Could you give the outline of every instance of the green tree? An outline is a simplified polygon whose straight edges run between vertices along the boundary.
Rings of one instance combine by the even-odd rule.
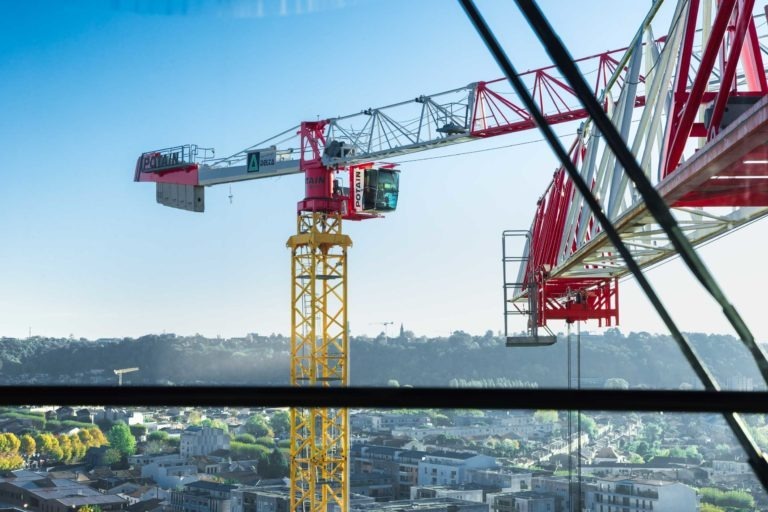
[[[107,439],[110,447],[119,451],[122,456],[134,455],[136,448],[136,441],[130,431],[129,427],[124,423],[118,422],[110,429],[107,435]]]
[[[122,457],[121,453],[118,449],[112,448],[108,448],[105,452],[102,459],[103,463],[107,465],[111,465],[116,464],[121,461]]]
[[[77,434],[80,440],[86,447],[90,447],[93,442],[93,437],[91,434],[90,430],[84,429],[78,431]]]
[[[685,456],[694,459],[698,460],[700,462],[703,458],[701,454],[699,453],[698,446],[694,445],[691,445],[685,448]]]
[[[473,409],[456,409],[454,412],[454,416],[460,416],[480,418],[485,417],[485,413],[481,410]]]
[[[229,432],[229,428],[227,424],[220,420],[216,419],[211,420],[207,418],[200,422],[200,425],[204,427],[217,428],[222,430],[227,433]]]
[[[155,431],[150,433],[147,437],[148,441],[154,441],[167,442],[169,438],[169,434],[165,431]]]
[[[590,417],[583,413],[578,413],[578,419],[581,423],[581,427],[582,431],[588,434],[591,439],[594,439],[597,433],[597,425],[595,421]],[[572,410],[571,415],[574,425],[574,429],[577,422],[576,413]]]
[[[746,491],[735,490],[725,492],[721,502],[717,503],[717,505],[727,508],[746,509],[753,509],[755,505],[754,497]]]
[[[21,446],[21,442],[15,434],[0,434],[0,469],[5,470],[19,469],[19,468],[24,466],[24,461],[19,454],[19,449]]]
[[[686,452],[681,447],[677,446],[670,448],[669,452],[669,456],[671,457],[680,458],[685,458],[686,456]]]
[[[197,425],[201,423],[202,421],[202,414],[200,411],[196,410],[191,410],[188,415],[187,422],[192,425]]]
[[[251,434],[243,433],[245,434],[240,434],[235,437],[235,441],[242,443],[249,444],[255,444],[256,442],[256,438]]]
[[[520,447],[519,441],[511,439],[503,439],[497,446],[497,450],[501,452],[502,456],[511,457],[519,451]]]
[[[639,455],[643,457],[647,457],[650,453],[650,447],[648,443],[648,442],[643,440],[638,443],[635,449],[636,453]]]
[[[62,461],[71,461],[73,457],[73,453],[71,439],[66,435],[61,435],[57,437],[60,447],[62,451]]]
[[[717,458],[724,458],[728,456],[732,452],[732,448],[729,444],[721,443],[716,445],[715,449]]]
[[[130,431],[132,435],[136,438],[140,438],[146,435],[148,430],[146,426],[142,424],[138,424],[130,426],[129,427]]]
[[[28,434],[24,434],[20,439],[20,451],[23,455],[30,456],[34,454],[36,450],[36,444],[34,438]]]
[[[279,410],[272,414],[269,420],[269,424],[276,436],[287,437],[290,433],[290,415],[289,411]]]
[[[71,434],[69,437],[71,443],[72,449],[72,455],[75,460],[79,460],[83,458],[87,450],[86,446],[82,442],[80,438],[77,434]]]
[[[18,469],[22,468],[24,465],[24,461],[20,455],[11,453],[7,453],[0,455],[0,470],[6,471]]]
[[[18,453],[20,446],[20,440],[15,434],[11,433],[0,434],[0,452],[5,453]]]
[[[652,447],[658,441],[660,437],[662,432],[662,428],[658,424],[654,423],[646,423],[643,428],[642,436],[648,443]]]
[[[101,512],[101,508],[99,506],[95,505],[83,505],[77,509],[77,512]]]
[[[257,438],[266,436],[270,437],[274,437],[274,433],[270,427],[265,417],[257,414],[248,418],[244,427],[245,431],[251,434]]]
[[[431,411],[427,414],[429,414],[430,420],[433,425],[437,427],[440,426],[452,426],[452,422],[448,416],[442,413],[438,412]]]
[[[256,459],[260,460],[267,458],[270,452],[268,448],[259,444],[252,444],[240,443],[236,441],[232,441],[230,444],[230,449],[233,460]]]
[[[700,512],[725,512],[725,509],[719,507],[709,503],[702,503],[700,507]]]
[[[90,444],[87,444],[88,447],[99,447],[108,444],[108,441],[101,429],[97,427],[92,427],[87,430],[91,438]]]
[[[720,490],[716,488],[708,487],[699,488],[699,492],[701,496],[701,501],[704,503],[716,504],[722,500],[724,493]]]
[[[279,478],[288,476],[289,471],[287,459],[286,458],[282,451],[276,448],[271,452],[267,458],[259,462],[258,469],[259,475],[265,478]]]
[[[275,442],[273,437],[264,436],[255,439],[255,443],[260,444],[267,447],[267,448],[271,448],[275,446]]]
[[[555,410],[537,410],[534,414],[534,420],[538,423],[554,423],[558,421],[558,412]]]
[[[44,458],[51,459],[55,461],[61,461],[63,457],[63,452],[56,437],[49,433],[39,433],[35,439],[38,452],[43,455]]]

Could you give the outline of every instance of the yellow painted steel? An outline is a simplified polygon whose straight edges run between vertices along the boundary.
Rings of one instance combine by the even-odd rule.
[[[297,234],[289,238],[287,245],[292,250],[292,286],[291,385],[302,386],[334,387],[348,385],[347,278],[346,252],[352,240],[342,233],[341,215],[313,212],[299,214],[297,224]],[[344,409],[322,408],[296,408],[291,410],[291,442],[290,465],[291,477],[290,512],[348,512],[348,450],[349,444],[348,411]]]

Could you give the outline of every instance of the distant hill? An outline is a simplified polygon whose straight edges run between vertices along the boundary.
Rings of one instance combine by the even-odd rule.
[[[97,341],[39,338],[26,339],[0,338],[0,383],[6,384],[48,381],[55,383],[80,381],[114,383],[114,368],[141,367],[140,371],[126,376],[132,384],[195,384],[288,385],[289,339],[279,335],[226,339],[211,339],[200,336],[150,335],[136,339],[106,340]],[[426,386],[472,385],[485,387],[531,385],[542,387],[566,387],[566,342],[562,338],[554,346],[542,348],[506,348],[502,339],[489,332],[480,337],[458,331],[449,337],[435,338],[417,337],[408,332],[397,338],[352,337],[350,345],[352,385],[386,386],[396,380],[401,385]],[[631,387],[663,388],[701,387],[671,338],[642,332],[625,335],[614,329],[603,335],[582,334],[581,351],[583,387],[602,387],[608,379],[624,378]],[[690,339],[721,384],[750,378],[756,387],[762,383],[746,349],[733,336],[690,334]]]

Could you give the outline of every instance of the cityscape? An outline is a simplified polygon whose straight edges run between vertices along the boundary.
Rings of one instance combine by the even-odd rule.
[[[532,0],[90,0],[9,0],[0,4],[0,138],[5,149],[0,200],[4,251],[0,251],[0,512],[768,512],[768,322],[761,290],[768,288],[768,137],[768,6],[752,0],[655,0],[643,2]]]
[[[576,432],[576,417],[558,411],[404,410],[351,410],[352,438],[350,452],[350,510],[371,511],[473,512],[568,511],[575,499],[581,510],[766,510],[768,501],[721,417],[703,414],[636,414],[580,413],[581,433]],[[288,457],[290,417],[287,409],[57,407],[59,408],[3,408],[0,417],[3,474],[0,478],[0,501],[7,507],[37,512],[82,510],[192,512],[256,512],[288,510]],[[757,430],[765,418],[753,418]]]
[[[714,414],[608,413],[595,411],[426,409],[374,410],[350,409],[349,508],[358,511],[483,512],[540,512],[649,510],[768,511],[768,499],[723,418]],[[288,512],[291,411],[286,408],[111,407],[107,406],[51,407],[5,407],[0,410],[0,503],[7,508],[36,512],[67,512],[83,509],[172,512]],[[531,369],[541,366],[564,369],[564,345],[578,341],[583,347],[581,386],[609,389],[649,389],[654,383],[674,389],[692,389],[690,370],[666,351],[675,348],[669,337],[642,333],[581,333],[578,339],[562,337],[549,353],[509,350],[497,334],[470,335],[460,330],[445,338],[420,337],[402,326],[391,335],[351,336],[358,355],[372,362],[390,361],[382,373],[357,362],[366,378],[353,383],[378,386],[505,387],[568,387],[562,375],[549,381]],[[5,385],[28,383],[63,386],[81,384],[108,386],[171,385],[284,384],[290,342],[282,335],[252,333],[236,339],[211,339],[200,336],[150,335],[137,339],[74,340],[49,338],[0,339]],[[689,335],[704,356],[718,362],[713,369],[731,391],[757,391],[759,379],[737,339],[694,333]],[[747,415],[752,434],[761,446],[768,448],[768,425],[763,415]],[[659,374],[643,364],[642,353],[654,352],[670,362]],[[167,367],[184,350],[186,371]],[[419,380],[419,370],[429,363],[433,380]],[[261,373],[253,363],[260,359],[264,368],[278,367],[278,371]],[[613,360],[612,368],[598,372],[607,357]],[[485,368],[483,379],[474,378],[476,365]],[[464,373],[452,362],[463,361]]]

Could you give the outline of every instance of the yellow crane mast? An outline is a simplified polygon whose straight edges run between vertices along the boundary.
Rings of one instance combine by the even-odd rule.
[[[291,324],[291,384],[297,386],[333,387],[348,385],[347,278],[347,249],[352,243],[350,238],[342,233],[342,218],[339,213],[303,212],[298,215],[297,234],[289,238],[287,245],[291,250],[292,265]],[[292,408],[291,412],[290,495],[290,511],[327,512],[334,509],[344,512],[348,510],[347,452],[349,444],[348,410],[339,408]]]

